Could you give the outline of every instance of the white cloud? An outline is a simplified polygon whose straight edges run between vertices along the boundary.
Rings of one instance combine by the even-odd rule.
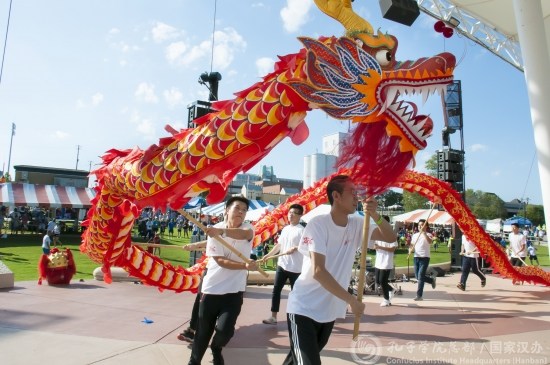
[[[216,31],[214,35],[215,46],[214,49],[213,68],[220,70],[224,70],[228,68],[233,61],[235,53],[244,50],[247,44],[239,33],[233,28],[228,27],[220,31]],[[166,58],[172,64],[183,66],[188,66],[202,59],[208,58],[209,61],[212,50],[212,40],[206,40],[197,45],[190,47],[182,41],[171,43],[166,49]]]
[[[113,35],[119,34],[120,32],[120,30],[119,29],[115,27],[115,28],[110,29],[108,33],[108,34]]]
[[[150,119],[145,118],[140,120],[137,124],[137,126],[136,130],[140,133],[144,135],[147,139],[153,139],[155,134],[155,130],[154,125]]]
[[[495,170],[491,171],[491,176],[500,176],[502,172],[501,170]]]
[[[97,93],[91,96],[88,102],[82,99],[78,99],[76,103],[76,108],[79,109],[85,108],[90,106],[94,107],[98,105],[104,100],[104,96],[102,93],[98,92]]]
[[[123,53],[128,53],[134,51],[139,51],[140,47],[135,45],[131,45],[126,43],[122,41],[117,41],[119,42],[113,42],[111,43],[111,47]]]
[[[252,6],[252,8],[258,8],[265,7],[265,4],[261,2],[256,2],[258,3],[254,3],[250,6]]]
[[[104,96],[103,94],[98,92],[92,96],[92,102],[91,102],[93,106],[97,106],[98,105],[104,100]]]
[[[287,0],[287,5],[281,10],[280,14],[283,21],[283,26],[286,31],[290,33],[297,32],[300,28],[303,25],[307,22],[309,18],[308,14],[310,9],[312,5],[312,0]]]
[[[138,111],[133,111],[129,121],[136,126],[136,130],[139,134],[143,135],[144,139],[151,140],[155,139],[155,127],[153,122],[149,119],[141,116]]]
[[[183,96],[182,92],[178,89],[174,87],[173,87],[168,90],[165,90],[163,93],[164,98],[167,103],[170,107],[174,107],[178,105],[182,105],[183,103]]]
[[[178,59],[181,59],[183,54],[185,53],[188,47],[187,46],[183,41],[178,41],[180,42],[175,42],[170,44],[166,47],[165,54],[167,59],[169,63],[173,64],[178,62]]]
[[[167,24],[158,21],[151,31],[153,40],[158,43],[168,40],[178,38],[182,33],[176,28]]]
[[[481,144],[472,144],[470,148],[472,152],[485,151],[488,149],[488,146]]]
[[[276,61],[271,58],[267,57],[263,57],[256,60],[256,66],[258,74],[258,76],[262,77],[269,73],[273,71],[273,67],[275,62]]]
[[[61,140],[66,140],[69,136],[69,134],[65,132],[57,130],[57,131],[54,132],[52,136],[54,139]]]
[[[125,60],[120,60],[119,63],[120,66],[123,67],[127,66],[128,62]]]
[[[140,101],[142,101],[148,103],[156,103],[158,102],[158,98],[155,93],[154,88],[155,88],[153,84],[145,83],[147,82],[143,82],[139,84],[135,93],[136,98]]]

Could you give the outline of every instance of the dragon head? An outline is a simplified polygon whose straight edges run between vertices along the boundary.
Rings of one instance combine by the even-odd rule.
[[[371,25],[352,10],[350,0],[313,0],[322,11],[341,22],[346,30],[346,36],[340,38],[300,39],[305,46],[306,60],[304,65],[305,77],[289,80],[289,85],[313,108],[319,108],[335,118],[352,120],[356,124],[353,133],[342,148],[339,166],[353,167],[353,174],[356,179],[365,182],[370,193],[376,194],[386,189],[413,161],[417,151],[425,148],[433,127],[433,122],[428,116],[420,114],[416,105],[405,98],[409,95],[421,95],[426,100],[430,94],[445,92],[448,84],[452,82],[456,60],[451,53],[442,53],[432,57],[400,62],[396,61],[397,39],[393,36],[374,31]]]
[[[307,51],[306,72],[308,77],[304,80],[296,80],[289,82],[295,91],[310,103],[311,107],[321,109],[337,119],[348,119],[358,123],[386,122],[387,135],[399,138],[401,152],[411,151],[413,154],[427,146],[426,140],[433,130],[433,122],[428,116],[419,114],[417,106],[410,101],[405,100],[407,95],[420,95],[426,100],[430,94],[446,92],[446,84],[452,83],[456,57],[449,53],[442,53],[432,57],[402,62],[396,61],[397,40],[392,36],[379,33],[375,35],[366,33],[356,33],[346,37],[321,39],[300,38]]]
[[[374,31],[370,23],[354,12],[350,0],[313,0],[319,9],[342,24],[346,31],[346,37],[319,39],[301,38],[307,51],[306,72],[308,77],[304,80],[295,80],[291,85],[314,108],[320,108],[337,119],[348,119],[360,123],[386,122],[386,131],[389,136],[400,138],[399,147],[402,152],[411,151],[413,155],[419,150],[426,147],[426,140],[433,128],[433,122],[429,117],[419,114],[416,104],[405,100],[407,95],[421,95],[426,100],[430,94],[445,92],[447,84],[452,83],[456,57],[449,53],[444,53],[431,57],[411,61],[397,62],[396,55],[398,42],[394,36]]]

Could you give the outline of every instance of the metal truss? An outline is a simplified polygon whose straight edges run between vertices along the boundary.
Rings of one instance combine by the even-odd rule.
[[[518,40],[500,33],[494,26],[476,18],[474,15],[459,7],[450,0],[417,0],[420,10],[436,19],[441,20],[449,24],[449,20],[453,18],[457,19],[461,23],[453,29],[466,37],[477,43],[513,66],[523,72],[524,68],[519,41]]]

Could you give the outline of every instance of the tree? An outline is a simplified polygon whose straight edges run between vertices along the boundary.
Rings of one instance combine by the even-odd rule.
[[[545,219],[543,206],[541,205],[527,205],[526,210],[526,218],[528,218],[533,224],[535,226],[541,225],[545,223]]]
[[[412,211],[418,209],[426,209],[428,204],[428,199],[424,197],[417,193],[407,192],[409,191],[403,191],[402,199],[403,207],[406,212]],[[436,152],[427,160],[425,164],[426,174],[433,177],[437,177],[437,170],[438,156]]]
[[[434,153],[425,163],[426,173],[429,175],[433,177],[437,177],[438,163],[438,157],[437,153]]]
[[[383,202],[384,207],[388,207],[393,205],[400,204],[404,196],[400,193],[392,190],[388,190],[377,198],[378,199],[380,205]]]
[[[405,211],[407,212],[412,211],[418,209],[425,209],[428,201],[428,199],[424,197],[417,193],[407,192],[409,191],[403,191],[403,206]]]
[[[479,190],[475,191],[472,189],[466,189],[466,203],[474,215],[479,219],[491,219],[500,218],[505,219],[507,215],[507,211],[503,200],[493,193],[487,193]]]

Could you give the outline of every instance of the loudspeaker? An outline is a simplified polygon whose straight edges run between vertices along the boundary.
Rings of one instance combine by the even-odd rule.
[[[457,228],[450,248],[451,260],[451,268],[454,269],[461,269],[462,260],[462,256],[460,255],[462,240],[462,232]]]
[[[386,19],[395,21],[405,25],[411,26],[419,15],[420,11],[418,5],[418,3],[414,0],[379,0],[379,4],[382,12],[383,17]]]

